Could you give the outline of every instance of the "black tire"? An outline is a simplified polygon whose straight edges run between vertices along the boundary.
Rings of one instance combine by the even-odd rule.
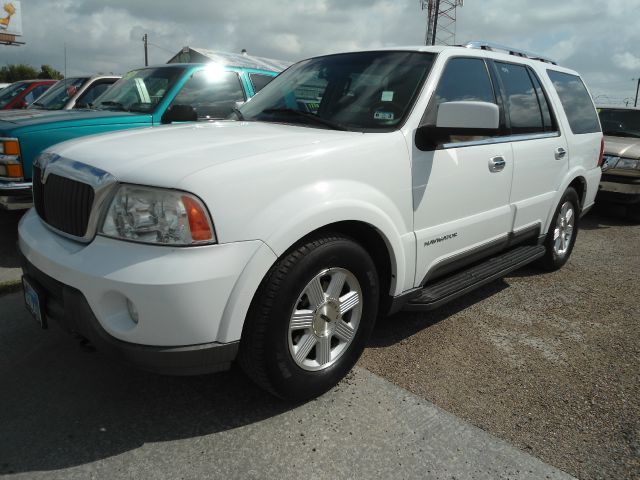
[[[280,398],[295,400],[305,400],[319,396],[337,384],[352,368],[360,356],[373,329],[377,313],[379,292],[379,282],[375,266],[366,250],[356,242],[339,234],[326,234],[305,240],[283,255],[266,275],[253,299],[243,330],[238,357],[239,363],[247,375],[257,384]],[[289,322],[299,297],[307,284],[323,270],[334,267],[344,269],[352,273],[359,283],[362,292],[360,321],[351,342],[333,364],[319,371],[309,371],[302,368],[294,361],[289,345],[290,337]]]
[[[557,206],[548,231],[546,237],[544,245],[546,249],[545,255],[538,260],[538,266],[548,271],[554,271],[560,269],[568,260],[572,252],[578,234],[580,215],[580,202],[577,192],[570,186],[565,192]],[[572,206],[574,214],[574,220],[573,233],[570,239],[568,247],[564,254],[559,254],[555,251],[554,246],[555,241],[554,234],[558,220],[562,207],[568,201]]]

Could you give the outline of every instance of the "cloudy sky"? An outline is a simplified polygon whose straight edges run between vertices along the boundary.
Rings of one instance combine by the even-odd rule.
[[[143,64],[142,34],[149,34],[151,63],[164,63],[184,45],[238,52],[243,48],[256,55],[289,60],[298,60],[310,56],[350,49],[424,43],[426,15],[420,10],[420,0],[232,0],[22,0],[24,47],[0,47],[0,64],[23,62],[36,66],[47,63],[62,71],[64,67],[64,43],[67,45],[67,70],[69,75],[96,72],[122,73]],[[466,0],[458,12],[456,43],[477,39],[484,39],[545,54],[582,73],[597,100],[606,103],[618,103],[635,95],[634,79],[640,78],[640,0]]]

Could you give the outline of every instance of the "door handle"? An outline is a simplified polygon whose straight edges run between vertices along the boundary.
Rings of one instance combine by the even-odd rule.
[[[567,152],[564,148],[560,147],[558,147],[555,151],[555,158],[556,160],[560,160],[564,158],[566,156]]]
[[[489,170],[494,173],[502,171],[505,167],[506,163],[505,159],[501,156],[497,156],[492,158],[489,160]]]

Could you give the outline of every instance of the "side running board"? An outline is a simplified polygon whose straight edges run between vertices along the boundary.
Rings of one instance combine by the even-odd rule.
[[[434,309],[485,284],[500,278],[513,271],[543,256],[545,252],[545,246],[520,246],[498,255],[490,258],[474,266],[428,284],[405,304],[404,310],[420,311]]]

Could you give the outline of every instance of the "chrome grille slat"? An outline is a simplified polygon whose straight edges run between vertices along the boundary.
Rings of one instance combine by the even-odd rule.
[[[91,186],[82,182],[54,174],[48,175],[47,181],[43,184],[41,180],[41,172],[39,168],[34,168],[34,204],[39,215],[46,223],[60,231],[76,237],[84,237],[87,231],[91,209],[94,201],[94,191]]]

